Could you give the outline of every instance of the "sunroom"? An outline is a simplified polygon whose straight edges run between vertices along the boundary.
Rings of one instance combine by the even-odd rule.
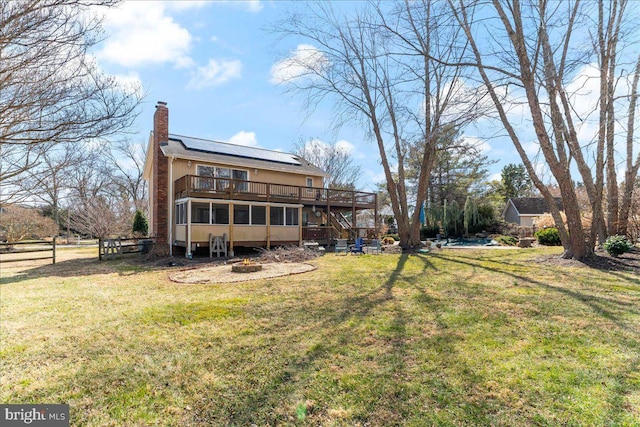
[[[203,247],[208,247],[211,236],[224,236],[228,242],[230,254],[233,255],[234,247],[270,247],[274,245],[300,245],[302,241],[301,219],[303,206],[299,204],[279,204],[260,202],[255,202],[194,198],[176,199],[174,213],[175,222],[172,239],[174,246],[185,248],[188,255]]]

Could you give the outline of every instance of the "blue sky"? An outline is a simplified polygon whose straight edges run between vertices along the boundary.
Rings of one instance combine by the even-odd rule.
[[[295,143],[302,139],[316,138],[328,142],[337,141],[351,150],[351,155],[362,168],[363,174],[357,186],[364,190],[375,190],[375,184],[384,179],[377,148],[357,126],[344,126],[336,133],[331,130],[331,104],[324,105],[309,116],[302,106],[302,99],[285,93],[284,88],[273,83],[277,63],[283,59],[282,54],[293,53],[299,44],[306,41],[287,40],[276,44],[274,35],[265,28],[282,18],[287,8],[293,7],[295,2],[277,1],[153,2],[131,1],[107,13],[104,25],[106,39],[98,46],[95,55],[102,69],[122,79],[137,82],[143,87],[147,97],[139,115],[133,142],[146,143],[152,124],[152,115],[157,101],[167,101],[170,114],[170,132],[179,134],[226,141],[276,150],[291,151]],[[499,162],[491,167],[492,179],[499,179],[499,171],[506,163],[521,163],[511,142],[502,138],[481,141],[485,154]],[[479,123],[476,127],[465,130],[465,136],[478,139],[487,123]],[[334,2],[336,8],[351,7],[358,2]],[[532,153],[538,150],[534,143],[531,147]]]

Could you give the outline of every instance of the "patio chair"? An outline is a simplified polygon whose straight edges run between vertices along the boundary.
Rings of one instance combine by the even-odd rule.
[[[364,254],[363,248],[364,240],[362,237],[357,237],[355,240],[355,244],[350,246],[350,253],[357,253]]]
[[[381,241],[377,239],[372,239],[370,245],[367,246],[367,252],[368,254],[372,254],[374,253],[379,254],[382,252],[382,248]]]
[[[348,252],[349,247],[348,249],[347,239],[336,239],[335,250],[336,255],[337,253],[344,252],[346,256]]]

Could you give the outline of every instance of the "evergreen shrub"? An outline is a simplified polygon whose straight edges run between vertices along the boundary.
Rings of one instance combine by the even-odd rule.
[[[632,246],[625,236],[619,235],[609,236],[604,244],[604,248],[607,253],[612,256],[617,257],[625,253],[630,251]]]
[[[561,242],[559,234],[558,229],[554,227],[550,227],[538,230],[535,234],[535,238],[536,238],[539,244],[549,246],[560,246]]]

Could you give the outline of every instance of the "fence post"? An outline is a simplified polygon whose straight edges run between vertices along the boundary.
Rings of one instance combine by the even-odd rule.
[[[98,242],[99,260],[100,261],[102,261],[102,250],[103,244],[102,239],[103,238],[99,237]]]
[[[57,263],[56,262],[56,238],[54,235],[53,240],[53,244],[52,253],[53,251],[52,258],[53,264]]]

